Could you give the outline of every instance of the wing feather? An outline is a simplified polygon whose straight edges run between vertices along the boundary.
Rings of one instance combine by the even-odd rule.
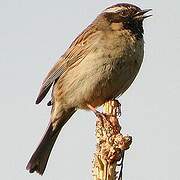
[[[95,44],[97,41],[99,36],[99,32],[97,31],[96,27],[91,24],[91,25],[86,28],[73,42],[66,52],[65,53],[53,67],[50,71],[47,76],[43,82],[38,96],[36,102],[36,104],[39,104],[41,102],[48,92],[52,85],[56,83],[56,79],[57,81],[62,75],[62,74],[70,68],[74,66],[72,65],[79,64],[94,48],[95,50]]]

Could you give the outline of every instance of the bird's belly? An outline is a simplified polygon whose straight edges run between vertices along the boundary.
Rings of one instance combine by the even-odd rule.
[[[114,98],[124,93],[131,84],[136,76],[139,70],[143,57],[143,47],[141,52],[138,51],[134,53],[130,52],[126,55],[118,57],[114,56],[110,53],[106,53],[103,57],[101,53],[95,53],[90,56],[88,56],[77,66],[69,71],[64,78],[63,83],[64,101],[68,104],[70,104],[74,107],[85,109],[87,109],[87,104],[90,104],[95,107],[102,105],[106,101],[110,99]]]
[[[104,67],[105,71],[102,71],[102,77],[100,81],[94,81],[94,84],[96,84],[90,94],[92,95],[88,97],[86,101],[93,106],[96,107],[101,105],[108,100],[115,98],[120,95],[124,93],[129,87],[135,78],[139,70],[140,66],[135,63],[123,62],[125,63],[114,65],[106,65],[108,66]]]

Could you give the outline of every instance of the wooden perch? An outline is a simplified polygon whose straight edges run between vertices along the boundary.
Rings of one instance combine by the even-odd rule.
[[[122,174],[123,164],[124,154],[125,150],[127,150],[132,142],[132,137],[130,136],[124,136],[120,133],[121,129],[118,119],[121,113],[120,108],[120,103],[116,100],[111,100],[104,104],[103,109],[103,114],[106,116],[103,118],[98,118],[96,122],[96,138],[97,140],[96,151],[94,155],[93,164],[93,180],[116,180],[118,172],[117,171],[117,166],[120,166],[119,174],[119,178],[117,179],[121,180],[122,178]],[[119,160],[120,164],[118,165]]]

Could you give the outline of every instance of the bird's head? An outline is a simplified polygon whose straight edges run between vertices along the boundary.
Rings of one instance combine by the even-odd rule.
[[[113,27],[118,27],[117,25],[119,25],[119,27],[126,29],[130,29],[133,32],[137,34],[139,34],[139,36],[142,36],[143,32],[143,20],[148,17],[153,16],[151,15],[146,15],[147,12],[151,11],[151,9],[148,9],[142,10],[138,7],[134,5],[125,3],[121,3],[109,7],[104,10],[100,15],[100,17],[104,19],[111,25],[112,24],[117,26],[115,26]]]

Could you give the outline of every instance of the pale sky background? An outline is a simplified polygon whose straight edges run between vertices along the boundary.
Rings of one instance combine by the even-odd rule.
[[[49,96],[39,105],[34,105],[42,80],[52,66],[64,52],[73,40],[103,9],[121,1],[91,0],[87,1],[83,0],[70,1],[52,0],[0,0],[0,80],[1,84],[0,103],[0,116],[1,120],[0,131],[0,179],[9,180],[68,180],[72,179],[83,180],[87,180],[92,179],[91,169],[93,153],[95,149],[95,118],[92,112],[79,111],[75,114],[69,123],[63,129],[53,150],[45,172],[42,177],[37,174],[30,174],[24,169],[30,157],[37,146],[47,126],[49,120],[50,108],[46,106]],[[143,0],[126,1],[137,5],[142,8],[153,8],[153,17],[146,20],[144,24],[145,34],[145,55],[143,64],[139,74],[134,83],[120,99],[122,106],[122,115],[121,119],[123,127],[123,132],[133,136],[133,143],[130,149],[126,154],[124,172],[124,180],[180,180],[179,164],[180,160],[180,122],[179,124],[180,116],[180,60],[179,56],[180,50],[180,1],[176,0],[172,1],[156,0],[143,1]]]

